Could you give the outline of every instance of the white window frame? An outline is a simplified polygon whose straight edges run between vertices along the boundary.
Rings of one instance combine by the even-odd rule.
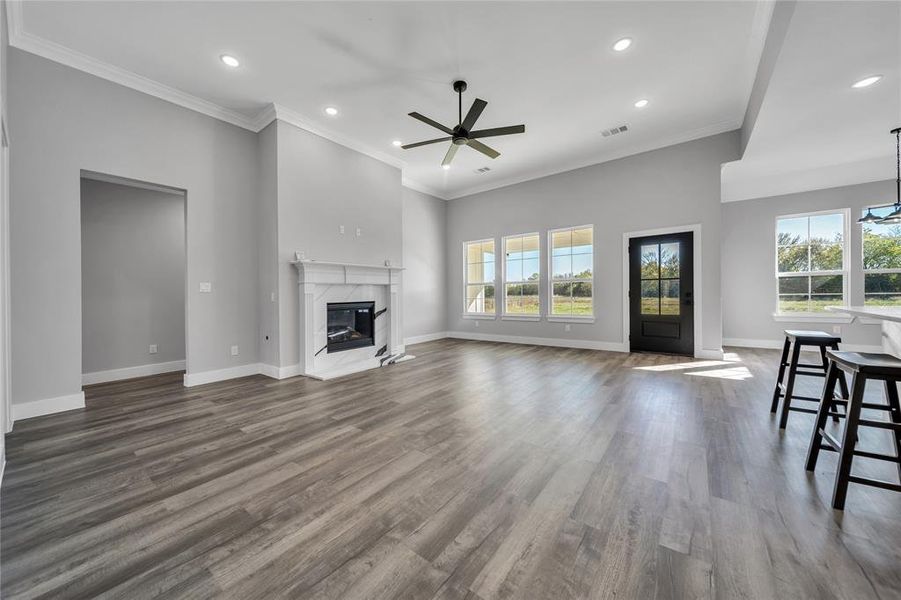
[[[860,222],[861,230],[860,240],[861,246],[861,265],[862,275],[862,300],[864,305],[866,305],[866,275],[871,274],[901,274],[901,269],[897,268],[883,269],[865,269],[864,242],[863,228],[866,224]],[[885,205],[866,207],[861,211],[861,216],[865,215],[868,210],[880,210],[886,208],[893,207],[893,204],[887,204]],[[870,305],[873,306],[880,306],[878,305]]]
[[[503,236],[501,240],[502,271],[501,282],[501,286],[502,292],[500,297],[502,302],[501,311],[501,320],[540,321],[543,311],[543,305],[541,301],[540,288],[540,283],[542,275],[541,270],[541,261],[540,232],[527,232],[529,233],[514,234]],[[535,236],[539,245],[539,280],[535,283],[539,292],[539,308],[537,314],[517,313],[507,313],[506,308],[507,295],[506,290],[508,284],[517,284],[522,285],[531,282],[527,281],[508,281],[506,269],[507,263],[507,243],[508,239],[529,237]]]
[[[774,262],[773,266],[775,275],[775,311],[773,315],[775,321],[798,322],[804,321],[815,322],[849,322],[845,315],[831,314],[827,312],[779,312],[779,280],[784,277],[798,277],[802,276],[811,277],[819,276],[842,275],[842,306],[848,306],[850,270],[850,208],[842,208],[783,215],[777,215],[773,221]],[[843,215],[842,264],[842,270],[834,270],[793,272],[779,273],[778,236],[778,221],[785,219],[803,218],[834,214],[839,214]]]
[[[596,255],[596,243],[593,224],[585,224],[551,229],[547,231],[547,315],[546,320],[550,322],[595,322],[596,291],[594,274],[596,269],[595,261]],[[553,275],[553,234],[559,232],[590,228],[592,232],[592,274],[590,280],[578,279],[556,280]],[[574,281],[579,282],[590,281],[592,292],[592,313],[588,315],[559,315],[553,313],[553,283],[565,283]]]
[[[496,319],[498,307],[498,266],[497,239],[490,237],[488,238],[464,241],[462,245],[463,259],[463,309],[462,317],[466,319]],[[469,285],[488,285],[488,282],[479,282],[470,284],[468,278],[468,273],[469,269],[467,248],[469,244],[481,243],[491,241],[495,244],[495,267],[494,271],[495,275],[491,283],[494,287],[495,291],[495,312],[467,312],[467,291]]]

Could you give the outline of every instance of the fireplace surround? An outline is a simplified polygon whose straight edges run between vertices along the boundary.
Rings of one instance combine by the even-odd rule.
[[[330,379],[382,366],[387,358],[403,356],[404,352],[402,332],[402,268],[388,265],[367,265],[302,259],[291,262],[298,272],[298,309],[299,359],[296,373],[318,379]],[[329,304],[353,304],[372,303],[373,314],[372,341],[356,347],[345,347],[338,351],[329,348]],[[331,333],[337,333],[333,324]]]

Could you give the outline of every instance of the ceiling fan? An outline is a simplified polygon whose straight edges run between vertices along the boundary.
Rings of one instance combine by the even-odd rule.
[[[474,149],[493,159],[497,158],[501,153],[477,140],[482,138],[524,133],[526,125],[519,125],[485,129],[473,131],[472,129],[488,102],[476,97],[464,120],[462,113],[462,92],[466,91],[467,85],[463,80],[453,82],[453,88],[458,94],[458,124],[452,128],[447,127],[417,112],[410,112],[410,116],[440,130],[448,135],[444,137],[408,144],[401,146],[404,150],[426,145],[447,141],[452,141],[442,162],[443,168],[449,168],[459,147],[464,145]]]

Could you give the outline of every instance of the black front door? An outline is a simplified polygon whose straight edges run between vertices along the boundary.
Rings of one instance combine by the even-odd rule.
[[[630,239],[629,246],[630,282],[630,350],[690,355],[694,355],[693,270],[693,232],[680,233]]]

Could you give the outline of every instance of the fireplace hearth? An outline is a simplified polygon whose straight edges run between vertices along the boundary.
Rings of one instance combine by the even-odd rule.
[[[327,352],[331,353],[344,351],[357,348],[375,345],[374,335],[375,307],[375,302],[339,302],[341,303],[327,303]]]

